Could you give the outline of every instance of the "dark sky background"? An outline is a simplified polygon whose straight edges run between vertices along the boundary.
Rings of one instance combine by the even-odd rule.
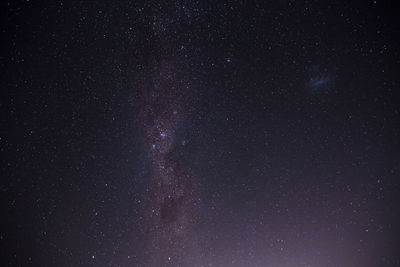
[[[153,266],[368,267],[387,267],[400,266],[399,196],[400,192],[400,30],[398,19],[399,9],[380,1],[199,1],[191,0],[145,1],[32,1],[2,3],[1,28],[1,130],[0,134],[1,168],[0,196],[1,206],[0,249],[2,266]]]

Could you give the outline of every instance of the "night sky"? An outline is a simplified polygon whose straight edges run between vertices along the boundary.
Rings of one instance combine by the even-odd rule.
[[[1,203],[0,250],[0,266],[151,266],[370,267],[400,267],[400,36],[399,9],[380,1],[208,1],[186,0],[147,1],[32,1],[2,3],[1,28],[1,64],[0,199]]]

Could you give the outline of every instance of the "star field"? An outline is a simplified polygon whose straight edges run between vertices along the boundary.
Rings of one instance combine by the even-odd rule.
[[[1,225],[0,230],[1,266],[158,266],[363,267],[400,267],[399,211],[400,125],[399,25],[395,5],[378,1],[351,2],[347,1],[223,1],[169,0],[165,1],[101,1],[7,2],[3,4],[1,29],[2,41],[1,65],[3,74],[1,95],[0,170]]]

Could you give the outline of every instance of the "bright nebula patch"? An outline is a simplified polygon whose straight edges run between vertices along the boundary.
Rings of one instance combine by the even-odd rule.
[[[334,85],[334,80],[331,74],[330,75],[326,69],[322,69],[318,66],[314,66],[308,70],[306,84],[306,91],[312,94],[317,94],[330,92]]]
[[[331,82],[331,78],[327,76],[322,76],[324,77],[311,77],[309,81],[309,85],[312,87],[318,87],[326,85]]]

